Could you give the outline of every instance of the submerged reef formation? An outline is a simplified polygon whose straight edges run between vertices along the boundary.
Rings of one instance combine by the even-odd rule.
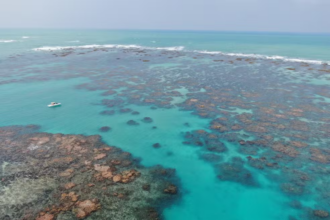
[[[155,148],[160,148],[161,146],[161,144],[160,143],[156,143],[152,145],[154,149]]]
[[[149,117],[145,117],[144,119],[143,117],[143,121],[147,123],[149,123],[153,122],[153,119]]]
[[[223,163],[219,165],[218,169],[219,173],[218,178],[222,180],[232,181],[241,183],[247,185],[253,186],[257,186],[257,184],[251,173],[247,169],[243,168],[244,162],[241,158],[233,158],[231,163]]]
[[[139,123],[133,120],[130,120],[126,122],[128,123],[126,124],[131,125],[139,125]]]
[[[104,132],[110,131],[111,129],[112,128],[108,126],[104,126],[100,128],[99,131]]]
[[[28,82],[85,77],[90,81],[77,86],[76,89],[100,92],[100,101],[92,104],[103,106],[105,111],[98,113],[105,116],[129,114],[133,118],[140,113],[130,109],[133,105],[146,106],[154,110],[176,108],[181,111],[185,111],[209,122],[209,126],[193,130],[188,130],[194,122],[186,121],[182,133],[182,142],[188,146],[199,148],[200,158],[212,164],[217,181],[230,182],[248,187],[262,187],[260,176],[272,183],[271,187],[291,200],[287,205],[292,208],[292,202],[300,201],[300,205],[293,206],[299,214],[289,219],[329,219],[330,203],[330,180],[329,175],[330,153],[329,149],[330,127],[330,65],[326,64],[309,63],[251,57],[183,51],[135,48],[90,48],[84,49],[66,48],[68,49],[48,52],[33,56],[47,61],[64,62],[60,67],[38,70],[34,62],[31,68],[29,57],[14,58],[4,66],[11,72],[0,73],[0,85],[17,82]],[[109,180],[116,171],[109,171],[106,163],[96,167],[94,162],[90,165],[96,173],[96,178]],[[133,119],[125,122],[136,129],[154,121],[146,116],[141,124]],[[98,160],[103,161],[110,155],[104,150],[98,150],[93,161]],[[79,201],[91,200],[87,204],[102,205],[102,201],[91,201],[97,197],[82,197]],[[75,173],[71,168],[60,170],[66,179]],[[54,186],[50,180],[49,184],[41,184],[51,191]],[[152,186],[143,185],[143,193],[152,190]],[[166,192],[175,192],[171,186]],[[101,207],[94,215],[103,211]],[[134,171],[130,176],[138,176]],[[156,149],[162,145],[153,145]],[[126,175],[120,172],[121,178]],[[158,128],[154,125],[150,130]],[[19,164],[14,169],[20,169]]]
[[[178,199],[178,180],[175,176],[174,170],[157,167],[146,168],[140,165],[130,154],[115,147],[110,147],[102,142],[100,136],[89,136],[40,133],[37,126],[15,126],[0,128],[0,163],[2,168],[0,174],[0,219],[50,220],[57,219],[134,219],[138,220],[143,219],[162,219],[161,211]]]

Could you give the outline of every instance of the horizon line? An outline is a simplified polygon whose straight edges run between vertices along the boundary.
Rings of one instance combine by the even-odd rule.
[[[33,29],[54,30],[98,30],[119,31],[173,31],[182,32],[186,31],[195,32],[217,32],[238,33],[268,33],[289,34],[310,34],[329,35],[330,33],[330,32],[305,32],[301,31],[296,32],[286,31],[267,31],[253,30],[249,31],[245,30],[217,30],[209,29],[205,30],[199,29],[147,29],[141,28],[141,29],[119,28],[94,28],[88,27],[84,28],[72,27],[74,28],[62,27],[50,27],[52,28],[44,27],[0,27],[0,30],[4,30],[8,29],[13,30],[24,29],[28,29],[33,30]]]

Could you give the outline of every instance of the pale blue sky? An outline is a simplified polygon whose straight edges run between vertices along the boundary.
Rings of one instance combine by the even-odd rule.
[[[0,28],[95,28],[118,29],[160,29],[183,30],[214,30],[237,31],[269,31],[292,32],[330,32],[330,0],[115,0],[0,0]]]

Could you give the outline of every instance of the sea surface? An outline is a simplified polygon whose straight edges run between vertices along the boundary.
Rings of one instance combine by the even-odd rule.
[[[165,209],[162,216],[168,220],[204,220],[223,219],[228,220],[329,219],[328,215],[321,219],[318,209],[330,213],[330,152],[328,148],[330,143],[330,35],[322,34],[256,33],[180,31],[59,30],[1,29],[0,34],[0,126],[39,124],[43,132],[70,134],[101,135],[103,140],[111,146],[117,146],[141,159],[141,163],[146,166],[160,165],[175,169],[180,181],[180,201]],[[52,108],[46,107],[51,101],[62,102],[62,107]],[[98,129],[104,125],[112,128],[109,132],[102,132]],[[143,117],[150,117],[153,123],[143,123]],[[127,125],[129,119],[139,123],[135,126]],[[160,143],[160,148],[153,148],[154,143]],[[140,112],[136,114],[124,109]]]

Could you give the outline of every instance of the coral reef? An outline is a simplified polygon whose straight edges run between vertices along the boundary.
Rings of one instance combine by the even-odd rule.
[[[104,126],[100,128],[99,131],[104,132],[106,132],[112,129],[108,126]]]
[[[149,123],[153,122],[153,119],[149,117],[144,117],[143,120],[143,122]]]
[[[99,114],[104,115],[111,115],[115,114],[115,111],[113,110],[107,110],[103,111]]]
[[[160,143],[156,143],[152,145],[154,149],[155,148],[160,148],[161,147]]]
[[[139,125],[139,123],[133,120],[131,120],[127,121],[128,126],[129,125],[134,125],[132,126],[136,125]]]
[[[119,110],[121,114],[122,113],[128,113],[133,111],[129,108],[124,108]]]
[[[330,214],[326,211],[322,210],[314,210],[313,213],[315,216],[322,218],[327,218],[329,215]]]
[[[101,141],[100,136],[69,135],[42,133],[38,132],[37,127],[29,126],[24,127],[14,126],[0,128],[0,162],[3,168],[0,176],[2,185],[0,197],[0,218],[37,220],[68,219],[161,219],[163,207],[168,206],[178,199],[178,181],[173,171],[159,167],[145,168],[138,164],[130,154],[115,147],[108,146]]]
[[[240,183],[249,186],[256,186],[260,185],[258,183],[252,175],[252,173],[247,170],[244,166],[243,160],[239,158],[233,158],[231,163],[225,163],[218,165],[218,169],[219,175],[218,173],[218,178],[223,181],[231,181]]]
[[[40,72],[36,69],[31,69],[26,58],[16,58],[12,61],[6,60],[7,65],[11,68],[9,73],[0,73],[0,85],[21,82],[30,82],[81,77],[85,77],[90,80],[75,88],[100,92],[100,101],[94,104],[105,108],[100,115],[112,115],[118,112],[130,112],[131,116],[138,115],[138,112],[126,110],[133,105],[148,106],[151,110],[174,108],[190,113],[195,116],[209,121],[209,125],[196,131],[193,121],[181,121],[183,144],[197,147],[200,158],[212,164],[219,181],[231,181],[248,187],[259,186],[258,180],[253,174],[258,173],[273,183],[275,188],[289,198],[315,201],[315,207],[309,207],[311,211],[302,204],[297,212],[306,214],[298,217],[292,215],[290,219],[330,219],[325,213],[329,212],[329,177],[330,171],[327,166],[330,162],[329,142],[330,134],[329,76],[330,66],[319,64],[257,58],[250,58],[242,56],[234,57],[221,54],[204,54],[188,51],[173,51],[136,48],[110,48],[80,49],[71,48],[64,50],[54,51],[40,55],[50,60],[71,57],[80,64],[70,68],[77,74],[67,74],[67,70],[51,69]],[[130,160],[114,158],[114,163],[105,163],[108,153],[101,150],[85,163],[95,172],[93,178],[121,185],[124,170],[113,170],[125,165],[130,166]],[[18,163],[6,165],[6,173],[10,175],[25,172],[26,167],[19,163],[25,159],[18,154],[15,159]],[[147,218],[158,218],[157,210],[149,207],[136,212],[140,219]],[[76,174],[75,169],[67,166],[59,171],[60,178],[71,178]],[[77,159],[66,155],[51,164],[75,164]],[[48,142],[46,138],[28,146],[29,150],[37,151],[42,149],[39,145]],[[175,67],[150,66],[153,64],[168,62],[169,58],[174,63],[181,64]],[[144,182],[139,188],[144,192],[154,191],[153,185],[148,186]],[[128,198],[130,193],[116,192],[116,198],[123,200]],[[97,183],[91,182],[89,189],[100,187]],[[134,179],[133,183],[138,182],[144,173],[136,168],[142,175]],[[92,213],[90,217],[103,211],[101,199],[101,209]],[[137,121],[131,120],[126,124],[139,125]],[[74,190],[79,186],[77,182],[69,180],[76,185],[69,190]],[[95,197],[82,199],[92,201]],[[22,64],[17,68],[17,59]],[[3,180],[8,188],[9,181]],[[97,154],[107,154],[103,158]],[[68,66],[74,66],[68,60]],[[16,78],[7,78],[8,74]],[[103,52],[110,52],[104,57]],[[62,213],[57,216],[63,216],[68,214]],[[98,166],[94,167],[96,159]],[[92,70],[87,73],[86,68]]]

